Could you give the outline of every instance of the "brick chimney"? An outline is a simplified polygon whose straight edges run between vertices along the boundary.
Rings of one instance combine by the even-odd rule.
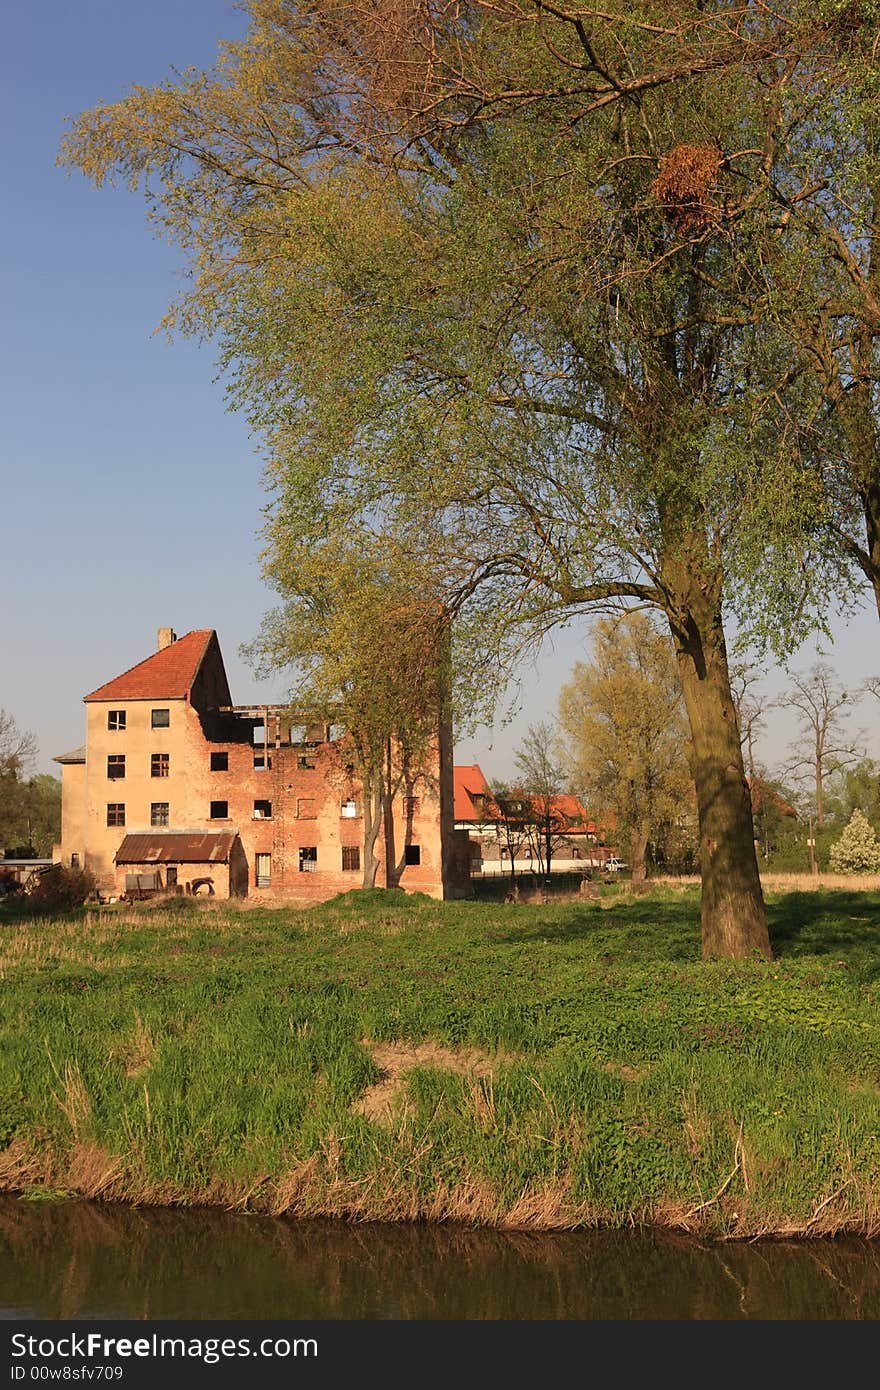
[[[177,634],[169,627],[163,627],[158,629],[158,650],[163,650],[177,640]]]

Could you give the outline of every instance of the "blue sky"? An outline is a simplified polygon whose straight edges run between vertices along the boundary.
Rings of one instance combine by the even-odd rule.
[[[217,628],[235,701],[284,699],[284,681],[258,683],[237,652],[252,637],[274,599],[259,578],[262,462],[241,418],[226,413],[210,345],[168,340],[154,331],[180,283],[183,257],[147,232],[142,199],[124,189],[94,189],[80,176],[55,167],[55,157],[67,117],[187,66],[210,64],[219,38],[240,36],[245,20],[229,0],[166,0],[43,0],[7,10],[0,70],[0,108],[7,149],[0,284],[5,332],[0,343],[0,473],[3,522],[0,571],[7,623],[0,675],[0,705],[38,738],[40,770],[59,772],[51,757],[83,742],[83,695],[152,652],[158,626]],[[488,776],[512,776],[512,754],[529,722],[553,717],[560,686],[584,651],[585,624],[566,630],[536,665],[523,668],[521,712],[514,722],[460,743],[457,760],[481,763]],[[839,629],[830,659],[850,686],[880,671],[880,628],[867,603],[857,619]],[[794,727],[783,711],[774,716],[759,753],[769,764],[779,760]],[[864,703],[860,716],[873,754],[880,755],[880,705]],[[812,644],[792,659],[798,669],[816,659]],[[767,683],[776,692],[785,684],[782,673],[772,672]]]

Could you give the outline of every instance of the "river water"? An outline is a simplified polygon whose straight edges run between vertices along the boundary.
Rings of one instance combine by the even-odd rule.
[[[346,1224],[336,1221],[297,1221],[202,1210],[139,1209],[79,1202],[35,1203],[0,1194],[0,1318],[273,1319],[872,1319],[880,1317],[880,1244],[858,1240],[717,1244],[651,1231],[548,1233],[503,1232],[444,1226]]]

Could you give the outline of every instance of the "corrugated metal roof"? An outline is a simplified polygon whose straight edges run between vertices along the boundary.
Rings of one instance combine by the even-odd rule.
[[[232,832],[171,832],[166,834],[129,834],[125,836],[115,856],[115,863],[120,864],[191,863],[227,863],[236,834]]]

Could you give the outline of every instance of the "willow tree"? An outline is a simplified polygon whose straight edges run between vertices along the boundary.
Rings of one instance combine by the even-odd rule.
[[[789,33],[753,47],[747,12],[678,6],[668,25],[638,0],[607,21],[541,4],[347,4],[329,0],[250,0],[252,26],[244,42],[224,46],[218,65],[82,115],[67,138],[63,157],[99,182],[115,174],[146,187],[154,222],[187,250],[195,279],[171,321],[218,335],[233,397],[268,441],[276,539],[293,530],[304,549],[332,529],[366,525],[443,581],[442,601],[461,623],[480,619],[487,654],[527,641],[580,612],[637,604],[660,610],[672,632],[691,732],[701,838],[703,954],[770,953],[728,666],[723,619],[730,608],[783,636],[800,620],[821,559],[810,552],[824,505],[790,409],[813,410],[810,383],[789,380],[788,339],[776,331],[776,302],[793,293],[803,268],[790,260],[771,193],[757,176],[776,127]],[[767,100],[753,100],[757,72]]]

